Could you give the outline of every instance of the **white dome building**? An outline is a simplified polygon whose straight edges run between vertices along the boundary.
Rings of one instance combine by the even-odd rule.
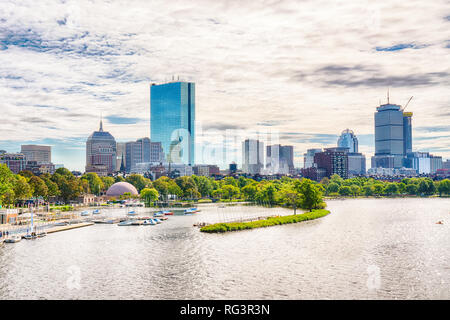
[[[136,188],[131,184],[127,182],[119,182],[114,184],[107,190],[106,194],[107,196],[116,197],[123,195],[125,193],[129,193],[132,195],[138,195],[138,192]]]

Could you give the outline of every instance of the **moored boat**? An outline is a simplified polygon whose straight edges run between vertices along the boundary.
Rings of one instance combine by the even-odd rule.
[[[191,214],[199,212],[200,211],[196,208],[188,208],[190,209],[185,209],[184,212],[185,216],[187,214]]]
[[[157,211],[159,212],[155,212],[153,215],[153,217],[160,217],[164,216],[164,215],[163,211]]]
[[[166,215],[172,215],[175,214],[171,211],[163,211],[163,214]]]
[[[95,214],[100,214],[101,213],[99,209],[96,209],[95,211],[94,209],[92,213]]]
[[[81,214],[81,216],[89,216],[89,211],[82,211]]]
[[[123,221],[119,223],[118,222],[118,226],[128,226],[132,225],[133,221],[129,220],[124,220],[126,221]]]

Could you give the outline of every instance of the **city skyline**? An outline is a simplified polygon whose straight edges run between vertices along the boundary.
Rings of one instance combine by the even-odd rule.
[[[373,114],[380,103],[385,103],[385,93],[390,86],[390,102],[404,106],[411,95],[415,95],[407,110],[413,111],[413,149],[440,155],[445,159],[450,158],[449,93],[449,61],[445,58],[450,49],[446,30],[450,25],[450,15],[443,0],[430,6],[417,2],[390,1],[380,5],[369,3],[327,3],[322,11],[314,10],[315,2],[270,2],[241,5],[219,2],[206,6],[201,3],[164,5],[163,1],[131,7],[118,3],[51,2],[37,6],[30,2],[3,1],[0,5],[2,34],[0,57],[2,62],[0,87],[4,98],[2,110],[7,121],[0,129],[0,149],[19,153],[21,144],[40,144],[52,146],[53,163],[64,163],[69,169],[84,171],[85,140],[98,125],[100,114],[105,115],[104,124],[118,142],[132,141],[140,137],[149,137],[149,86],[179,75],[182,81],[196,82],[196,116],[206,132],[243,128],[255,131],[270,128],[280,131],[280,144],[294,145],[296,166],[301,167],[302,155],[307,149],[335,146],[340,132],[347,127],[358,135],[360,151],[369,159],[374,153]],[[197,143],[213,141],[212,134]],[[113,14],[109,16],[98,14],[106,10]],[[180,25],[187,31],[179,36]],[[270,21],[267,25],[261,23],[262,19]],[[214,34],[212,38],[203,35]]]

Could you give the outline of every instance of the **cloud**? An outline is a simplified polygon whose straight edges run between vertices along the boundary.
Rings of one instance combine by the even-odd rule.
[[[58,151],[60,141],[85,140],[97,127],[101,113],[107,121],[103,125],[117,140],[130,141],[150,135],[149,125],[150,83],[162,83],[175,75],[196,83],[196,119],[204,128],[218,131],[230,129],[254,131],[261,129],[283,132],[306,133],[295,136],[280,134],[280,144],[294,144],[296,154],[301,154],[310,147],[335,145],[335,139],[344,128],[351,128],[361,140],[360,147],[369,154],[373,153],[373,114],[377,105],[385,99],[387,88],[391,87],[391,102],[400,104],[415,96],[408,109],[414,112],[413,128],[446,126],[449,119],[442,115],[448,113],[450,63],[448,59],[448,12],[446,0],[435,0],[432,6],[420,0],[404,1],[388,0],[381,3],[365,0],[356,2],[315,0],[296,1],[292,0],[239,2],[198,0],[187,2],[176,2],[135,0],[131,6],[122,1],[45,1],[36,6],[35,1],[0,1],[0,86],[2,118],[6,119],[0,128],[1,143],[19,143],[30,140],[41,141],[49,137],[56,139],[54,150]],[[435,140],[417,140],[413,148],[442,148],[441,155],[450,158],[450,139],[445,137],[445,131],[426,132],[418,130],[418,134],[441,137]],[[32,128],[19,125],[22,119],[38,119]],[[77,159],[79,171],[84,167],[85,155],[77,154]],[[67,162],[75,163],[71,157]]]
[[[142,121],[142,119],[136,118],[123,117],[112,115],[111,116],[107,116],[106,119],[112,124],[134,124],[138,123]]]

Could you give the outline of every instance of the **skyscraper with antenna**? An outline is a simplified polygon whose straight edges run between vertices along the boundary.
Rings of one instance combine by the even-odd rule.
[[[400,105],[390,103],[390,94],[388,88],[387,95],[387,103],[379,105],[374,115],[375,125],[375,154],[372,158],[371,164],[372,168],[380,167],[385,168],[402,168],[405,164],[405,158],[407,154],[412,151],[412,123],[411,125],[412,116],[412,112],[404,112],[404,110],[411,99],[407,103],[404,108]]]

